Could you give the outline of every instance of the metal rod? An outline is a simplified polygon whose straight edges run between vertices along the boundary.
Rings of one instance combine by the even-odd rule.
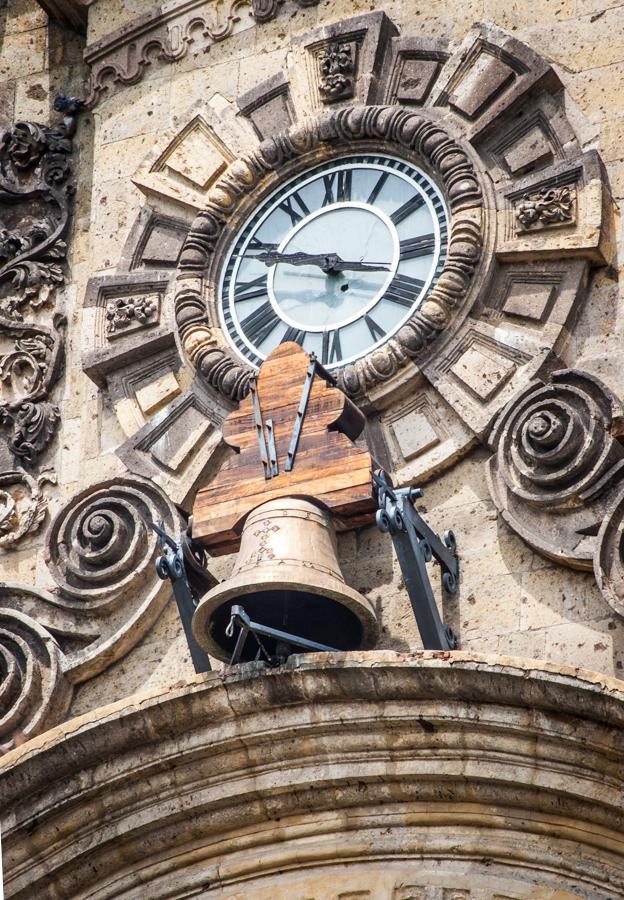
[[[283,631],[251,621],[244,608],[238,605],[232,605],[230,621],[226,630],[226,634],[232,635],[234,626],[238,626],[241,630],[237,639],[230,665],[235,664],[240,658],[245,640],[241,644],[241,636],[244,632],[245,638],[250,631],[258,641],[258,635],[284,641],[284,642],[309,651],[326,652],[339,652],[336,648],[318,643]]]
[[[252,398],[252,405],[255,425],[258,439],[260,456],[264,470],[265,479],[269,480],[271,477],[271,470],[269,464],[267,448],[264,431],[264,427],[257,388],[257,381],[255,377],[250,380],[250,390]]]
[[[274,428],[272,419],[267,419],[265,424],[268,436],[269,460],[270,460],[272,477],[279,475],[279,470],[276,445]]]
[[[317,367],[317,359],[312,355],[311,361],[308,367],[300,401],[292,434],[285,465],[285,471],[291,471],[293,468],[298,445],[300,437],[302,424],[304,419],[310,394],[312,384]]]

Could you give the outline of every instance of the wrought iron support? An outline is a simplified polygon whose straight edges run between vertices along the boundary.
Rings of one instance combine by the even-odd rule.
[[[196,641],[191,626],[193,616],[197,604],[188,578],[185,562],[185,555],[183,541],[179,542],[166,533],[163,527],[149,522],[150,527],[155,531],[158,536],[161,555],[156,562],[156,569],[159,576],[162,580],[170,579],[193,665],[196,673],[202,673],[212,670],[209,657]]]
[[[456,540],[452,531],[446,531],[443,540],[426,523],[414,506],[414,500],[424,495],[420,488],[393,489],[389,486],[385,473],[373,475],[378,491],[378,509],[376,521],[379,530],[391,535],[424,648],[438,650],[452,650],[458,648],[458,640],[452,629],[441,620],[429,578],[426,565],[434,557],[441,566],[443,587],[452,594],[457,591],[459,576],[459,562],[456,550]]]
[[[230,621],[226,629],[226,635],[231,638],[234,634],[235,626],[240,629],[229,665],[234,665],[239,662],[247,636],[251,632],[258,645],[257,660],[263,655],[270,665],[280,665],[291,654],[293,646],[308,652],[339,652],[336,648],[318,643],[280,630],[251,621],[243,607],[239,605],[232,605]],[[259,637],[266,637],[275,640],[278,649],[278,653],[273,655],[269,654]],[[280,648],[285,651],[280,654]]]

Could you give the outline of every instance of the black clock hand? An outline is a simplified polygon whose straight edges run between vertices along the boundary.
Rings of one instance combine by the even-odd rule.
[[[262,252],[253,257],[269,266],[279,263],[285,263],[298,266],[303,265],[315,265],[322,269],[326,274],[338,274],[344,270],[355,271],[389,271],[389,266],[379,263],[365,263],[361,261],[344,261],[336,253],[322,254],[312,254],[301,251],[294,253],[282,253],[278,251],[271,250]]]

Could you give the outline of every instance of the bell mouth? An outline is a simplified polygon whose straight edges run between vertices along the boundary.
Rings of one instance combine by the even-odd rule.
[[[229,663],[236,640],[236,628],[233,638],[228,638],[225,633],[233,605],[241,605],[251,620],[267,626],[341,650],[367,649],[375,645],[378,635],[378,625],[373,604],[363,595],[335,579],[319,579],[318,572],[282,565],[278,575],[265,577],[251,584],[248,573],[240,573],[209,591],[200,601],[193,618],[192,626],[194,635],[199,645],[215,658]],[[255,638],[248,636],[241,661],[255,660],[258,647]],[[266,647],[270,654],[274,654],[275,641],[267,640]]]
[[[221,605],[212,616],[209,627],[211,642],[215,644],[231,658],[239,634],[236,628],[231,639],[225,634],[230,619],[231,607],[236,604],[242,606],[250,619],[266,626],[333,647],[338,650],[354,650],[361,647],[363,635],[362,625],[355,613],[345,606],[328,597],[308,591],[269,589],[240,595]],[[259,647],[254,635],[248,634],[239,661],[255,660]],[[275,639],[263,636],[259,639],[268,656],[280,655],[280,650]],[[293,653],[298,651],[293,644]]]

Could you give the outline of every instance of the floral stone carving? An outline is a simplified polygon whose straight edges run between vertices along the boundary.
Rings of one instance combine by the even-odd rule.
[[[45,483],[55,484],[57,480],[56,474],[49,472],[42,472],[36,479],[24,469],[0,473],[0,548],[11,549],[21,538],[38,530],[44,520],[48,505],[42,489]]]
[[[527,231],[557,225],[574,223],[575,218],[576,188],[568,186],[544,190],[525,194],[516,207],[516,214],[517,227],[519,231]]]
[[[356,42],[340,42],[336,41],[325,45],[318,53],[317,57],[319,69],[319,92],[323,102],[328,103],[353,97],[355,79],[357,46]]]
[[[109,339],[150,325],[157,324],[160,304],[159,294],[150,294],[143,296],[118,298],[108,302],[106,309],[106,334]]]
[[[28,122],[18,122],[0,139],[0,205],[3,227],[0,231],[0,404],[0,424],[9,430],[6,441],[9,454],[29,465],[45,450],[57,430],[60,414],[58,406],[48,398],[61,373],[63,362],[65,317],[53,310],[50,324],[23,321],[25,309],[34,312],[51,303],[55,291],[64,281],[63,261],[66,254],[65,235],[69,224],[70,202],[74,191],[69,163],[76,117],[83,104],[79,99],[58,96],[54,108],[64,114],[63,121],[50,127]]]

